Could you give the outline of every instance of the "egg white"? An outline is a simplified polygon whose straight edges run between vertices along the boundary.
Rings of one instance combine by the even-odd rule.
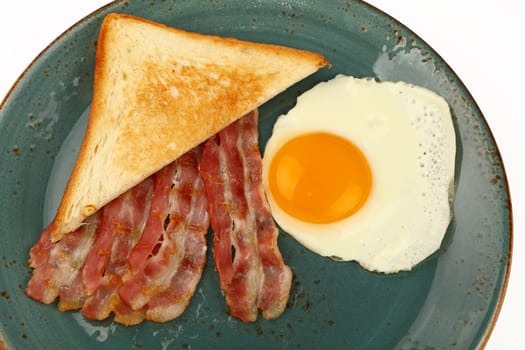
[[[360,79],[347,76],[338,76],[332,80],[319,84],[299,97],[296,106],[285,115],[281,116],[274,125],[273,133],[266,146],[263,159],[263,181],[273,217],[282,228],[307,248],[323,256],[329,256],[343,261],[354,260],[368,270],[389,273],[411,269],[439,248],[450,221],[455,159],[455,135],[449,106],[442,97],[424,88],[401,82],[377,82],[370,78]],[[370,165],[373,185],[368,200],[359,211],[342,220],[327,224],[314,224],[298,220],[281,209],[275,201],[268,187],[268,174],[271,161],[282,145],[291,139],[302,134],[323,131],[335,134],[347,139],[360,148]]]

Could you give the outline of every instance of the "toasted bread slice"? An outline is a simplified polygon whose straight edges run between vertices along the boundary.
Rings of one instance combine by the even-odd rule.
[[[249,42],[183,31],[129,15],[109,14],[102,25],[97,46],[93,98],[89,120],[81,149],[52,226],[52,237],[54,241],[79,227],[85,219],[107,203],[250,111],[328,63],[324,57],[315,53],[273,45]]]

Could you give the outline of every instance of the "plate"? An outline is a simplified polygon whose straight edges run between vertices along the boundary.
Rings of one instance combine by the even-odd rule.
[[[41,53],[18,81],[0,108],[0,291],[0,339],[11,349],[60,348],[194,349],[215,348],[316,349],[320,348],[383,349],[475,349],[485,345],[500,308],[508,278],[512,241],[511,207],[505,171],[495,142],[484,118],[468,91],[448,65],[422,39],[391,17],[360,1],[331,1],[322,3],[312,0],[289,2],[275,0],[258,2],[193,0],[177,2],[157,1],[116,1],[90,15],[66,32]],[[261,107],[260,145],[263,150],[276,117],[294,106],[298,94],[340,73],[358,76],[372,76],[381,80],[402,80],[425,86],[443,96],[450,103],[457,135],[456,190],[454,217],[440,250],[411,271],[390,275],[367,272],[354,263],[337,263],[309,252],[282,231],[279,240],[281,250],[294,275],[289,303],[284,314],[275,321],[259,320],[248,325],[228,316],[210,254],[201,281],[188,309],[180,318],[165,324],[146,322],[138,326],[124,327],[109,320],[94,322],[82,318],[78,312],[59,313],[55,305],[43,305],[26,298],[24,289],[31,272],[27,265],[28,251],[49,219],[47,208],[52,200],[46,193],[49,185],[59,183],[57,168],[74,158],[73,145],[69,155],[61,145],[79,142],[78,124],[90,104],[96,39],[103,16],[112,11],[133,14],[187,30],[283,45],[316,51],[325,55],[333,65],[300,82]]]

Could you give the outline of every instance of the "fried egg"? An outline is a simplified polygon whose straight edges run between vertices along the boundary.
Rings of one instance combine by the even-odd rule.
[[[263,160],[263,183],[274,218],[281,228],[310,250],[321,255],[344,261],[355,260],[367,270],[390,273],[411,269],[438,249],[451,220],[456,146],[454,129],[449,106],[443,98],[430,90],[402,82],[378,82],[369,78],[360,79],[341,75],[329,81],[321,83],[300,96],[295,107],[277,119],[265,149]]]

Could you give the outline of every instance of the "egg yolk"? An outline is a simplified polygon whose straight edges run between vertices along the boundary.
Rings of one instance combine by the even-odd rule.
[[[268,181],[269,188],[277,204],[291,216],[306,222],[323,224],[337,221],[347,217],[358,211],[366,201],[370,192],[372,183],[371,171],[366,159],[358,147],[344,138],[328,133],[312,133],[299,136],[289,141],[280,148],[271,162],[269,170]]]

